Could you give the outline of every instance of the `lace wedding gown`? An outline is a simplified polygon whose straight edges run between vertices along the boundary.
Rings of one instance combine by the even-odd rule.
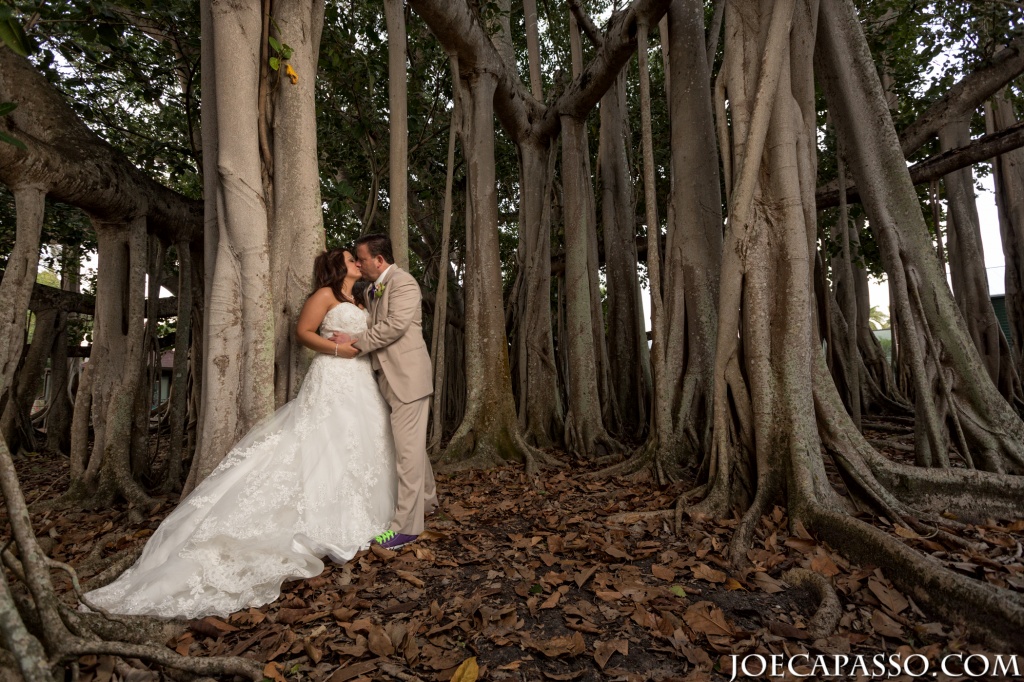
[[[347,561],[375,535],[386,529],[393,516],[397,483],[388,409],[377,387],[368,357],[349,359],[317,354],[296,397],[248,433],[201,484],[159,525],[136,564],[112,583],[85,595],[90,602],[114,613],[193,618],[209,615],[222,616],[277,600],[283,581],[317,576],[325,566],[319,557],[328,556],[337,563]],[[353,334],[366,330],[366,313],[348,302],[329,309],[321,325],[321,335],[327,337],[337,331]]]

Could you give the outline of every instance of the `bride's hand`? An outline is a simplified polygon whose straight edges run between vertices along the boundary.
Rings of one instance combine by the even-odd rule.
[[[359,350],[353,346],[349,341],[338,346],[336,352],[337,356],[349,359],[357,357],[359,354]]]

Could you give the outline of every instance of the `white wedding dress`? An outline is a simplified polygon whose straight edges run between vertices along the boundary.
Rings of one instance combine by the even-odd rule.
[[[193,618],[209,615],[222,616],[275,601],[285,580],[314,577],[323,571],[323,555],[337,562],[348,561],[376,535],[387,528],[394,514],[397,482],[389,410],[378,389],[368,357],[349,359],[317,354],[296,397],[250,431],[211,473],[161,524],[149,540],[139,560],[113,583],[86,594],[87,601],[116,614]],[[354,334],[367,329],[366,313],[348,302],[329,309],[320,327],[324,338],[336,332]]]

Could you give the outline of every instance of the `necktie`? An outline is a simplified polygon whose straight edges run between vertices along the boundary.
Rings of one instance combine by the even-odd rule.
[[[369,292],[371,300],[373,299],[376,291],[376,283],[373,284],[372,283]]]

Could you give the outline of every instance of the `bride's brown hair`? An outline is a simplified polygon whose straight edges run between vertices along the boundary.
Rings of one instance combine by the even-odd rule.
[[[349,251],[344,248],[334,248],[324,252],[315,258],[313,270],[314,293],[324,287],[330,287],[337,301],[352,301],[352,297],[344,294],[342,290],[342,286],[348,271],[345,256]]]

